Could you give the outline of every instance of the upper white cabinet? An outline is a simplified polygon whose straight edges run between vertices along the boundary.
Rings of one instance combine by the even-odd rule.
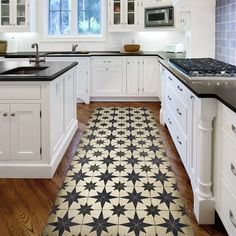
[[[35,24],[35,20],[32,18],[36,16],[35,15],[36,4],[34,0],[1,0],[0,3],[0,32],[24,32],[34,30]]]
[[[173,0],[142,0],[142,5],[143,3],[144,7],[158,7],[169,6],[173,5]]]
[[[109,0],[108,5],[108,30],[111,32],[122,31],[133,31],[139,28],[139,7],[140,5],[138,0]]]

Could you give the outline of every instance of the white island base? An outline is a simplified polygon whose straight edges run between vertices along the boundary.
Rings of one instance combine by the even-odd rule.
[[[62,158],[74,135],[78,127],[76,108],[75,79],[75,69],[72,69],[52,81],[33,81],[28,82],[24,81],[0,82],[0,178],[52,178]]]

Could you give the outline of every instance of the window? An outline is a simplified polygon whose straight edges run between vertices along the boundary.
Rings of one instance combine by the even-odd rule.
[[[49,14],[48,23],[48,34],[50,35],[61,36],[65,35],[69,36],[96,37],[96,36],[101,37],[102,33],[102,21],[101,23],[102,15],[102,0],[48,0],[48,10]]]
[[[78,33],[81,34],[100,34],[101,32],[101,4],[100,0],[78,0]]]
[[[55,35],[62,34],[69,34],[71,29],[71,11],[70,0],[49,0],[49,34]]]

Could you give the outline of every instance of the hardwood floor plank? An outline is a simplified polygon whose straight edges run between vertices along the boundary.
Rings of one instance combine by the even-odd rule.
[[[211,226],[199,226],[196,221],[193,211],[193,196],[189,179],[183,166],[167,129],[159,124],[159,119],[160,103],[125,103],[92,103],[89,105],[78,105],[78,111],[79,129],[64,156],[53,178],[51,179],[34,180],[30,179],[21,180],[17,179],[0,179],[0,235],[8,236],[40,235],[47,221],[51,208],[54,203],[60,188],[62,184],[76,149],[91,113],[96,107],[103,106],[111,106],[128,107],[126,106],[138,107],[142,106],[150,108],[157,123],[165,147],[171,163],[172,169],[174,173],[189,216],[196,236],[226,236],[227,234],[218,218],[215,225]]]

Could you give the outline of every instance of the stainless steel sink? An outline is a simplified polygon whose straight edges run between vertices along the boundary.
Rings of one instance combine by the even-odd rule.
[[[6,71],[2,73],[0,73],[0,75],[32,75],[36,74],[40,71],[47,69],[49,67],[42,67],[44,66],[38,67],[34,67],[30,66],[32,67],[19,67]]]

